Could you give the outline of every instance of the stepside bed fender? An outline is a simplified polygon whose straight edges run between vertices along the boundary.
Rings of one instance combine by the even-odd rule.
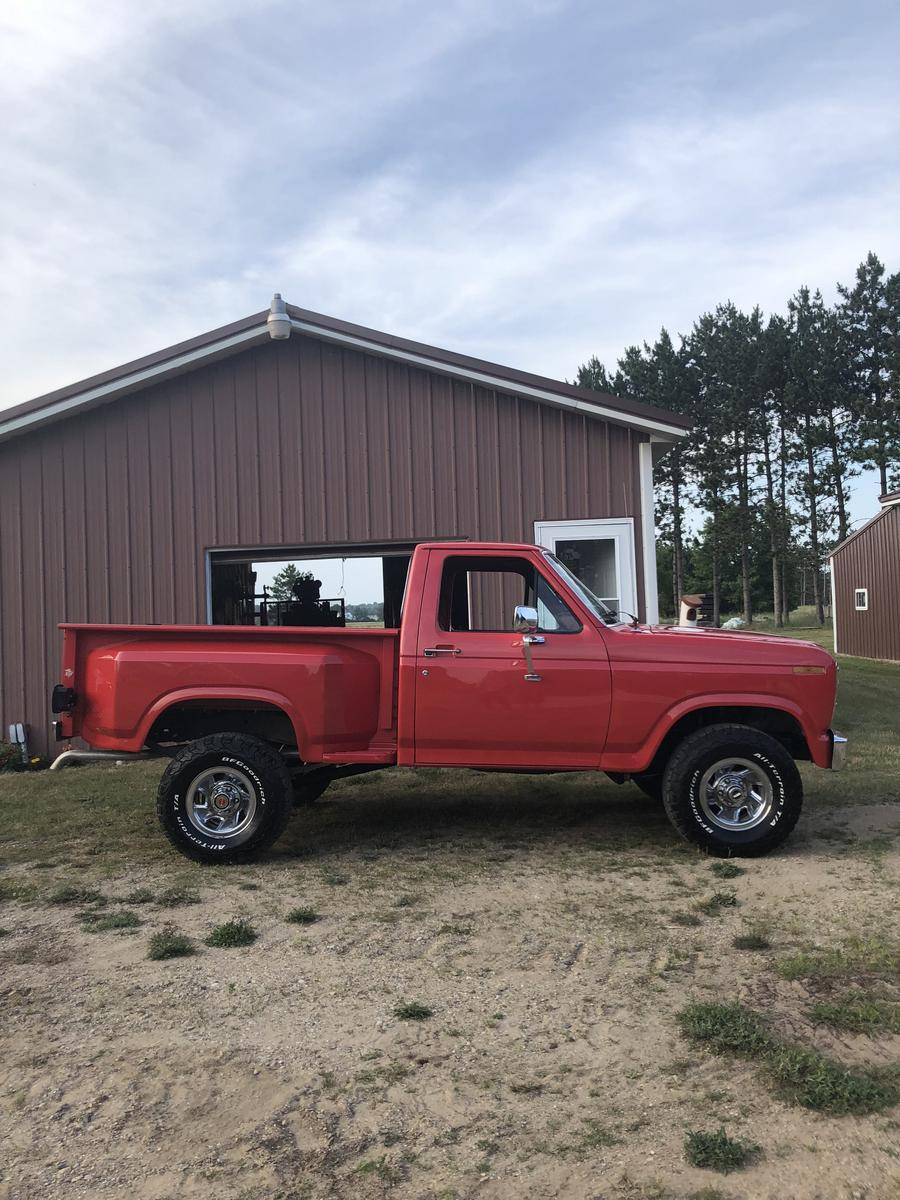
[[[155,700],[142,717],[133,741],[135,750],[143,748],[150,731],[157,719],[171,709],[183,704],[202,702],[213,708],[219,703],[238,704],[249,708],[258,705],[279,709],[286,715],[294,731],[300,758],[307,758],[310,746],[309,735],[302,718],[296,707],[287,696],[279,692],[266,689],[237,687],[233,688],[205,687],[179,689],[166,693]]]

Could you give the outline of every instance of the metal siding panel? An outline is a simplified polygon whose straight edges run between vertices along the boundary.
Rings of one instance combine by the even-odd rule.
[[[85,441],[83,424],[79,423],[67,432],[65,426],[59,427],[65,434],[64,486],[62,507],[58,517],[63,529],[66,549],[66,573],[63,609],[65,620],[86,621],[89,610],[86,548],[88,513],[86,503]]]
[[[172,517],[172,545],[171,560],[173,619],[179,623],[193,623],[205,621],[205,611],[200,597],[198,561],[202,556],[199,548],[194,494],[195,454],[193,435],[190,377],[184,377],[172,388],[169,407],[171,448],[170,471]]]
[[[108,623],[111,619],[109,565],[110,515],[107,480],[109,463],[107,440],[111,422],[107,419],[111,414],[102,411],[88,414],[83,419],[85,478],[85,537],[84,554],[86,578],[87,608],[86,620]],[[118,570],[123,573],[129,569],[129,564],[118,561]]]
[[[229,362],[213,366],[211,375],[212,395],[213,460],[211,470],[214,480],[216,523],[216,544],[225,546],[240,544],[240,526],[238,512],[238,488],[236,403],[233,367]]]
[[[151,400],[148,409],[148,469],[151,527],[150,559],[152,572],[152,605],[155,621],[171,623],[176,619],[174,548],[175,543],[174,528],[171,394],[174,389],[170,386],[161,396]]]
[[[189,378],[190,431],[193,450],[191,472],[191,494],[194,510],[197,544],[199,548],[206,549],[212,546],[228,544],[219,534],[218,493],[219,474],[216,468],[217,435],[213,394],[213,373],[209,371],[193,373]]]
[[[474,448],[475,473],[478,483],[480,536],[488,540],[500,540],[502,527],[500,494],[500,476],[501,468],[497,418],[497,397],[495,392],[476,386],[472,390],[475,433]]]
[[[429,379],[429,401],[430,407],[434,521],[436,536],[464,536],[473,534],[473,529],[466,527],[465,520],[460,515],[457,500],[457,490],[455,460],[456,428],[453,415],[452,383],[446,377],[431,375]]]
[[[303,522],[303,540],[313,543],[326,540],[327,519],[325,512],[325,483],[321,345],[312,339],[302,338],[297,346],[300,357]]]
[[[302,480],[302,461],[305,452],[301,435],[300,366],[295,344],[291,341],[275,343],[275,361],[277,365],[278,425],[274,433],[274,444],[267,443],[264,453],[273,455],[279,466],[279,499],[281,515],[280,527],[283,539],[288,542],[301,540],[303,525]]]
[[[253,353],[235,358],[232,375],[234,402],[234,445],[232,451],[235,465],[236,485],[235,503],[236,513],[236,541],[242,544],[258,544],[262,541],[260,521],[259,421]]]
[[[41,475],[42,551],[42,642],[40,662],[40,694],[42,698],[45,721],[49,721],[49,694],[52,680],[57,681],[59,667],[59,640],[57,626],[66,610],[65,594],[67,561],[66,546],[61,517],[64,503],[64,460],[65,436],[59,426],[50,426],[39,440],[42,454]]]
[[[124,482],[124,499],[128,524],[131,561],[130,599],[128,620],[139,623],[156,621],[153,598],[154,555],[153,535],[154,519],[150,489],[150,466],[148,397],[144,394],[125,407],[127,427],[127,478]]]
[[[437,531],[435,488],[435,466],[436,448],[433,434],[430,377],[426,372],[412,369],[409,374],[410,470],[413,481],[412,496],[413,500],[410,527],[412,535],[417,538],[428,536],[426,530]]]
[[[22,633],[24,624],[23,549],[21,458],[16,444],[0,449],[0,737],[5,737],[8,723],[26,719],[25,686],[26,667]]]
[[[24,661],[24,712],[15,716],[42,733],[46,727],[47,691],[45,672],[45,625],[47,617],[43,555],[44,527],[41,437],[26,440],[21,447],[22,543],[22,614],[21,631]]]
[[[408,367],[389,361],[387,372],[388,402],[388,427],[390,475],[390,521],[395,538],[404,536],[414,528],[414,493],[413,452],[409,395],[410,381]]]
[[[454,381],[452,385],[452,413],[454,424],[454,493],[456,500],[456,512],[447,514],[454,524],[453,534],[460,530],[465,530],[476,539],[483,538],[480,518],[480,500],[475,455],[476,429],[472,390],[471,385]]]
[[[343,383],[343,350],[324,344],[321,350],[322,428],[324,463],[324,494],[323,498],[324,540],[338,542],[347,541],[351,538],[349,511]]]
[[[341,400],[343,416],[343,432],[346,467],[346,483],[348,536],[354,540],[370,540],[371,527],[369,511],[368,456],[366,428],[365,363],[362,355],[345,352],[342,358],[342,385]]]
[[[365,360],[365,411],[368,459],[370,535],[372,539],[390,539],[394,536],[391,517],[387,368],[385,361],[369,356]]]

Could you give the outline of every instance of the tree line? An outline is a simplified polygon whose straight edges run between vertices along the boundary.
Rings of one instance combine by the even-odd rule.
[[[765,317],[758,306],[748,313],[727,302],[697,318],[690,332],[674,341],[664,327],[654,343],[627,347],[612,373],[594,356],[578,369],[577,384],[689,415],[694,421],[693,432],[661,458],[655,470],[660,578],[669,580],[661,609],[671,615],[686,591],[712,592],[715,623],[724,611],[738,612],[748,624],[756,611],[771,610],[779,627],[798,603],[813,604],[818,622],[824,623],[824,564],[832,547],[851,532],[848,515],[849,485],[864,467],[877,470],[882,494],[900,486],[900,271],[889,276],[876,254],[869,253],[850,284],[837,286],[837,301],[827,305],[820,291],[802,287],[788,300],[786,313]]]

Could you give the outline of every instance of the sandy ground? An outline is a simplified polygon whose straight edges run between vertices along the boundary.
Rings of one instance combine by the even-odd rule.
[[[140,886],[157,894],[175,883],[196,889],[202,901],[173,908],[131,904],[145,924],[128,932],[85,933],[75,908],[46,903],[46,894],[0,908],[0,1087],[0,1198],[11,1200],[131,1196],[139,1200],[354,1197],[441,1198],[738,1198],[873,1200],[900,1195],[900,1110],[869,1117],[828,1118],[776,1100],[752,1064],[723,1060],[684,1042],[674,1016],[689,999],[741,999],[767,1014],[782,1031],[848,1062],[896,1063],[899,1039],[837,1036],[808,1023],[806,986],[778,978],[773,963],[790,949],[896,929],[899,809],[885,805],[810,812],[790,846],[725,884],[633,794],[588,812],[580,802],[559,813],[492,809],[481,826],[460,798],[433,794],[434,825],[420,824],[422,798],[403,792],[393,808],[365,809],[365,787],[334,786],[317,808],[298,814],[296,840],[253,867],[203,870],[166,853],[139,872],[122,865],[98,880],[88,858],[76,865],[78,882],[101,888],[112,902]],[[763,1147],[757,1163],[727,1177],[685,1165],[684,1131],[720,1126]],[[149,935],[169,922],[198,941],[197,956],[158,962],[146,959]],[[212,949],[201,942],[215,923],[246,916],[260,936],[247,948]],[[739,904],[688,928],[671,919],[723,886],[735,891]],[[35,863],[8,865],[4,880],[72,878],[35,849]],[[759,920],[769,923],[772,951],[738,953],[731,937]],[[402,1021],[392,1010],[414,999],[434,1009],[430,1020]],[[316,908],[322,919],[302,928],[284,919],[299,904]]]

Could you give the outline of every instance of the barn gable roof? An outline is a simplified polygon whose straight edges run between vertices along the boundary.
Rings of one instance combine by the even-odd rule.
[[[269,309],[0,412],[0,442],[85,409],[94,407],[269,340],[283,340],[295,332],[460,379],[637,429],[662,441],[673,441],[687,434],[692,424],[687,418],[641,402],[605,394],[383,333],[284,303],[277,295]]]
[[[900,492],[886,494],[879,497],[882,506],[881,511],[867,521],[834,547],[831,552],[831,558],[841,552],[849,545],[865,534],[869,533],[873,528],[885,520],[900,503]]]

